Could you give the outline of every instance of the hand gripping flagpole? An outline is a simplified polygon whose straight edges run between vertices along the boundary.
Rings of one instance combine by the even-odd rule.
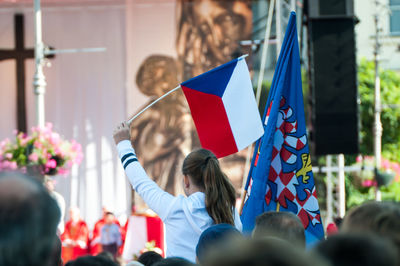
[[[151,107],[156,103],[164,98],[170,94],[176,91],[182,87],[179,84],[178,86],[171,90],[166,93],[158,98],[148,105],[138,113],[128,120],[125,122],[129,125],[131,124],[133,120],[134,120],[144,112]],[[241,56],[237,59],[239,60],[243,59],[249,55],[247,54]]]

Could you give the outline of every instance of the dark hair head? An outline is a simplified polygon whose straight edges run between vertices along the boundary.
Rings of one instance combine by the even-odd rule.
[[[379,214],[390,206],[385,202],[369,201],[362,204],[351,209],[345,216],[341,225],[341,229],[344,231],[369,231],[374,227],[375,221],[374,221],[377,214]]]
[[[396,258],[397,260],[396,249],[390,243],[379,237],[367,234],[354,234],[339,234],[331,236],[325,241],[321,242],[315,247],[314,252],[324,258],[332,264],[332,266],[374,266],[378,265],[385,266],[397,266]]]
[[[232,266],[244,266],[242,265],[256,266],[325,266],[324,262],[320,261],[314,257],[307,256],[303,250],[299,249],[285,241],[277,238],[269,237],[257,239],[244,239],[236,241],[229,241],[224,245],[217,249],[211,250],[206,256],[202,265],[213,266],[227,265]]]
[[[229,224],[218,224],[210,227],[203,232],[200,236],[198,243],[196,247],[196,254],[197,258],[200,263],[202,262],[205,255],[208,251],[212,249],[217,248],[221,245],[234,238],[239,238],[243,236],[236,228]]]
[[[84,256],[71,261],[70,261],[64,266],[117,266],[119,265],[107,257],[101,256]]]
[[[161,255],[154,251],[147,251],[140,255],[138,259],[136,260],[146,266],[149,266],[153,264],[158,261],[162,260],[163,258]]]
[[[298,217],[292,213],[288,212],[266,212],[259,215],[256,219],[255,228],[253,231],[253,237],[258,238],[268,236],[272,236],[280,238],[292,243],[305,247],[305,231],[303,225]]]
[[[50,266],[56,266],[63,265],[62,256],[61,258],[62,248],[62,244],[60,238],[57,236],[55,240],[54,245],[52,251],[53,251],[51,257],[51,258],[48,264]]]
[[[98,257],[104,257],[110,260],[114,261],[114,257],[113,254],[107,251],[103,251],[99,253],[95,256]]]
[[[106,215],[110,215],[114,216],[114,213],[112,212],[106,212],[105,215],[108,216]]]
[[[194,266],[196,265],[187,260],[182,258],[176,257],[171,257],[169,258],[163,259],[153,264],[152,266]]]
[[[234,225],[234,216],[233,214],[235,202],[235,189],[227,177],[222,171],[217,158],[211,151],[204,149],[199,149],[190,153],[184,160],[182,168],[182,173],[190,178],[193,183],[200,189],[204,191],[205,195],[205,203],[207,212],[213,220],[215,224],[224,223]]]
[[[0,174],[0,265],[20,265],[41,266],[49,264],[52,256],[56,239],[56,233],[57,227],[60,217],[60,211],[56,202],[41,183],[29,177],[18,173],[5,172]]]
[[[363,204],[350,210],[343,220],[340,230],[342,232],[359,232],[361,233],[370,232],[386,238],[392,241],[398,249],[400,255],[400,205],[396,202],[381,202],[371,201]]]

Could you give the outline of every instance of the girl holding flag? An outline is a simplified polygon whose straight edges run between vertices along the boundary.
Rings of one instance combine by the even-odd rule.
[[[241,224],[239,215],[234,206],[235,202],[235,189],[221,169],[217,157],[211,152],[204,149],[195,150],[186,157],[182,167],[184,191],[187,197],[180,195],[176,197],[166,192],[150,179],[138,161],[130,140],[130,127],[125,123],[121,123],[114,131],[113,135],[121,161],[131,185],[147,204],[163,221],[165,225],[167,249],[167,257],[182,257],[193,262],[196,260],[195,250],[199,237],[204,230],[214,224],[226,223],[233,225],[241,231]]]

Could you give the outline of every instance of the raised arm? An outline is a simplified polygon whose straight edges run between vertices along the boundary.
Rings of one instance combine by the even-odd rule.
[[[167,216],[170,208],[175,200],[175,197],[161,189],[157,184],[148,177],[145,171],[138,161],[134,150],[130,141],[130,133],[129,126],[125,123],[123,123],[115,129],[113,134],[114,140],[117,145],[117,150],[126,174],[133,188],[143,199],[150,208],[159,215],[159,216],[163,221]]]

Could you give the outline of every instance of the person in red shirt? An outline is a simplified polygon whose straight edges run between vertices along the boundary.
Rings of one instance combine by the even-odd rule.
[[[78,257],[83,256],[88,254],[88,250],[89,232],[86,222],[81,219],[79,209],[75,207],[71,207],[69,212],[70,216],[70,220],[66,223],[64,232],[61,236],[62,244],[62,258],[65,263]]]
[[[102,218],[96,222],[92,233],[92,237],[90,243],[90,254],[94,256],[102,252],[102,247],[100,243],[100,238],[101,230],[105,223],[105,218],[107,213],[110,212],[108,208],[104,206],[103,205],[102,212]],[[120,222],[116,219],[114,219],[114,223],[118,225],[120,228]]]

